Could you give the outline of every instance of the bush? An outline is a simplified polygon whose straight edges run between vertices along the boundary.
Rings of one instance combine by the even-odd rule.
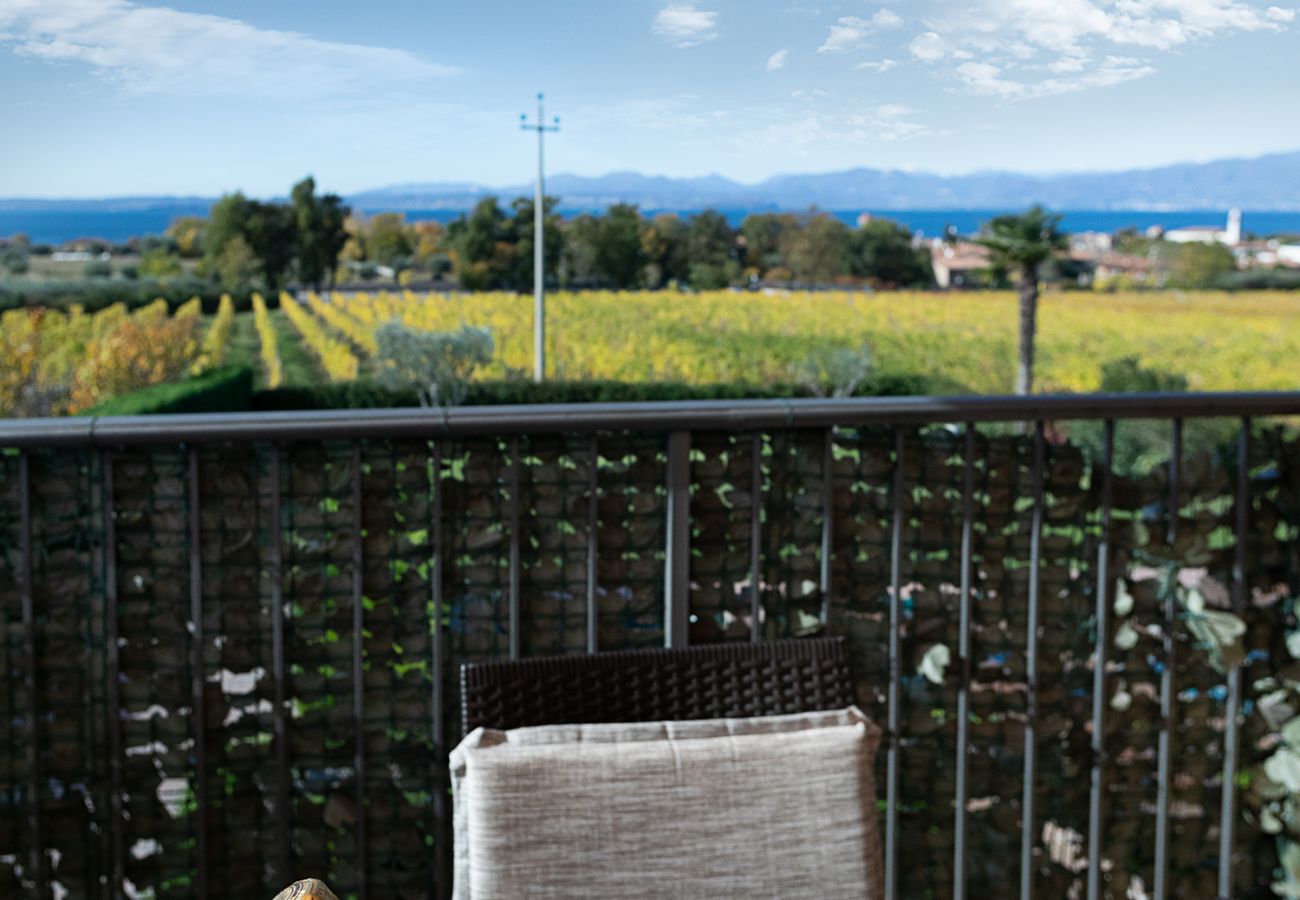
[[[467,387],[463,405],[479,406],[545,404],[652,402],[700,400],[779,399],[813,396],[807,386],[790,384],[753,385],[740,383],[694,385],[675,382],[549,381],[540,384],[520,379],[471,382]],[[412,407],[420,403],[414,387],[393,389],[365,379],[349,383],[288,387],[255,392],[252,401],[254,410],[269,411]],[[916,396],[934,392],[927,379],[917,376],[874,375],[860,383],[853,396]]]
[[[1215,279],[1213,286],[1218,289],[1231,291],[1248,290],[1300,290],[1300,269],[1275,268],[1273,269],[1257,269],[1224,273]]]
[[[83,270],[84,277],[92,279],[99,278],[107,278],[111,276],[112,272],[112,266],[108,261],[96,259],[86,263]]]
[[[476,370],[490,362],[494,352],[493,337],[488,329],[464,325],[455,332],[427,332],[410,329],[394,319],[379,327],[375,333],[377,349],[375,360],[380,385],[391,390],[414,389],[422,406],[459,405],[466,396],[471,378]]]
[[[1104,393],[1143,393],[1186,392],[1189,386],[1187,378],[1180,374],[1145,368],[1137,357],[1128,356],[1102,364],[1099,390]]]
[[[157,385],[110,399],[84,412],[83,415],[104,416],[115,416],[172,413],[231,412],[246,411],[252,409],[253,370],[247,367],[231,366],[212,370],[178,382]]]

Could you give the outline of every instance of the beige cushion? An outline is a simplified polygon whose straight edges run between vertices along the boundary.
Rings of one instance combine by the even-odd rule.
[[[451,753],[455,830],[455,900],[528,897],[545,898],[670,897],[881,898],[880,846],[872,770],[880,732],[855,706],[845,710],[760,718],[601,725],[559,725],[501,731],[479,728]]]

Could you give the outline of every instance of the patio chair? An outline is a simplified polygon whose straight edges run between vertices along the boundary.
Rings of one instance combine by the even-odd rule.
[[[846,640],[833,638],[636,651],[463,664],[461,671],[463,742],[451,756],[455,812],[455,900],[514,897],[698,896],[873,900],[881,896],[880,846],[871,766],[880,731],[856,709]]]
[[[505,661],[466,662],[461,668],[462,736],[481,726],[502,730],[539,725],[668,721],[765,716],[844,708],[855,702],[845,638],[818,638],[755,643],[706,645],[681,649],[654,649]]]

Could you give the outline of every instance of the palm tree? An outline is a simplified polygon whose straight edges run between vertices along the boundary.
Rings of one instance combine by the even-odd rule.
[[[992,266],[1014,274],[1019,294],[1019,360],[1017,368],[1015,392],[1019,395],[1032,393],[1039,272],[1041,265],[1067,246],[1067,235],[1058,229],[1062,216],[1049,213],[1036,204],[1024,213],[1000,216],[987,222],[974,242],[988,249]]]

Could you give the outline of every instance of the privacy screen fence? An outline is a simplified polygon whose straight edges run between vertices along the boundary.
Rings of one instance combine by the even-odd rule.
[[[1300,585],[1300,444],[1292,435],[1300,394],[740,402],[21,421],[0,423],[0,873],[0,897],[266,898],[297,876],[321,876],[344,896],[387,900],[447,895],[447,749],[459,739],[456,670],[462,660],[829,634],[850,636],[860,705],[886,729],[878,776],[891,897],[1265,897],[1300,878],[1300,637],[1293,602]]]

